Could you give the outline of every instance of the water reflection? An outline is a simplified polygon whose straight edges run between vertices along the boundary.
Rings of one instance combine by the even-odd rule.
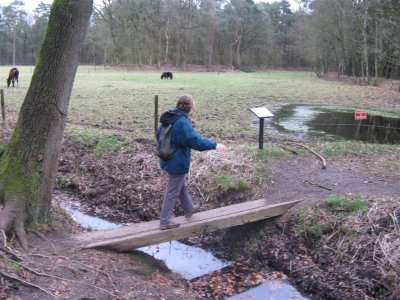
[[[250,290],[234,296],[228,299],[231,300],[290,300],[302,300],[309,299],[303,297],[296,289],[291,286],[288,282],[279,280],[272,280],[267,282],[266,282],[259,286]]]
[[[59,202],[60,206],[67,211],[73,220],[78,224],[84,228],[95,230],[104,230],[117,228],[123,226],[120,224],[114,223],[98,217],[96,216],[89,215],[86,213],[82,212],[79,203]]]
[[[163,260],[169,269],[182,275],[184,278],[189,280],[203,275],[213,271],[221,269],[229,265],[229,263],[217,259],[210,253],[200,248],[186,245],[176,241],[172,241],[168,243],[164,243],[140,248],[138,250],[146,253],[158,259]]]
[[[283,118],[279,123],[280,126],[284,129],[288,131],[290,131],[301,132],[306,133],[311,130],[308,124],[309,120],[312,120],[319,112],[314,109],[314,108],[306,106],[297,106],[292,109],[293,113],[290,117],[286,118]]]
[[[400,144],[400,118],[385,116],[369,113],[366,120],[355,120],[354,115],[354,110],[345,110],[333,107],[319,106],[302,106],[288,105],[275,112],[274,125],[279,132],[287,134],[288,133],[295,134],[297,138],[302,139],[308,136],[316,136],[334,139],[341,139],[365,141],[369,143],[379,143]]]

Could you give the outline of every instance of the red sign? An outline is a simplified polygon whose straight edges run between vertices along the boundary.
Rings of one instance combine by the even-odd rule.
[[[367,119],[367,112],[364,110],[355,110],[355,120],[363,120]]]

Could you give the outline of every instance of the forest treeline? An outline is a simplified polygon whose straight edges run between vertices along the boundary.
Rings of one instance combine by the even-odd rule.
[[[313,69],[319,76],[331,71],[343,75],[362,77],[369,84],[373,78],[399,78],[400,52],[400,0],[298,0],[299,9],[293,12],[288,1],[280,1],[273,3],[256,2],[252,0],[103,0],[95,7],[81,57],[81,63],[101,65],[125,65],[188,68],[194,65],[206,68],[230,68],[250,70],[254,68]],[[23,10],[23,1],[16,0],[9,5],[0,7],[0,65],[29,65],[34,64],[46,31],[50,8],[48,4],[40,3],[33,13],[29,14]]]

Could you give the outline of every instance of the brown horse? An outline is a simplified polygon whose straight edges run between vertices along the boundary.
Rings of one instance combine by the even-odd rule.
[[[19,70],[16,68],[12,68],[9,73],[9,76],[7,80],[7,85],[9,88],[12,81],[12,86],[14,87],[15,80],[17,83],[17,87],[18,85]]]

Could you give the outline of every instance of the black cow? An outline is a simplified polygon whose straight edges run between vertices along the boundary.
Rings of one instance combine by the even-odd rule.
[[[17,82],[17,86],[18,86],[18,82],[19,72],[17,68],[12,68],[9,73],[9,75],[7,79],[7,85],[9,88],[12,81],[12,86],[14,87],[15,80]]]
[[[172,72],[163,72],[161,76],[161,79],[169,79],[167,78],[173,79],[173,77]]]

